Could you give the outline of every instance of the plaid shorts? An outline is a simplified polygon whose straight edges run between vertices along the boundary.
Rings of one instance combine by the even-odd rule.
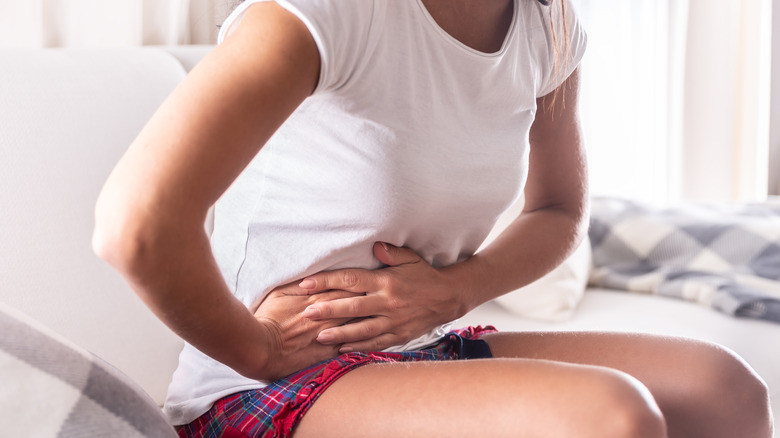
[[[350,371],[367,364],[415,361],[437,361],[493,357],[487,343],[479,338],[485,334],[497,331],[493,326],[478,326],[455,330],[445,335],[440,342],[427,349],[403,352],[356,352],[344,354],[296,372],[263,388],[237,393],[218,400],[208,412],[178,430],[180,437],[289,437],[293,429],[316,400],[332,383]]]

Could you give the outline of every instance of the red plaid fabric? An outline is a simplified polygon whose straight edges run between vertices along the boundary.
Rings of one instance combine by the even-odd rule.
[[[497,331],[493,326],[465,328],[448,333],[439,343],[428,349],[404,352],[357,352],[344,354],[299,371],[259,389],[241,392],[218,400],[209,411],[191,423],[180,428],[178,432],[181,437],[261,437],[265,438],[290,437],[294,427],[321,394],[341,376],[361,366],[370,364],[415,361],[435,361],[490,357],[489,348],[468,341],[478,340],[482,335]]]

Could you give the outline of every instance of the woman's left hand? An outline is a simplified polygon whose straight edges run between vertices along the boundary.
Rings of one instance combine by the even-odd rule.
[[[377,270],[347,269],[323,272],[305,278],[299,286],[311,295],[329,290],[342,290],[365,295],[314,304],[306,308],[302,316],[313,320],[345,318],[356,319],[348,324],[323,330],[316,339],[321,343],[328,345],[343,344],[340,353],[355,351],[377,351],[405,343],[427,332],[436,326],[453,320],[461,316],[463,307],[454,286],[443,272],[433,267],[410,249],[396,247],[383,243],[376,243],[373,249],[376,259],[389,266]]]

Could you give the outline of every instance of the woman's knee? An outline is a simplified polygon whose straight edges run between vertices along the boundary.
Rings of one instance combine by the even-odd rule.
[[[660,409],[650,392],[641,382],[629,375],[622,372],[610,369],[603,369],[599,377],[594,380],[594,387],[591,400],[594,419],[597,423],[593,425],[594,436],[613,438],[665,438],[667,434],[666,422]]]
[[[709,408],[711,414],[730,422],[736,427],[744,427],[749,424],[764,432],[751,433],[742,436],[762,436],[771,430],[771,412],[768,389],[764,381],[744,360],[729,350],[713,344],[701,343],[694,347],[697,351],[695,357],[695,372],[685,378],[685,391],[691,400],[695,400],[699,409],[705,406]]]

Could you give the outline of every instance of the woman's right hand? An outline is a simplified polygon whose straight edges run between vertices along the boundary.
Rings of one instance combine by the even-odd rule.
[[[324,345],[315,340],[320,332],[325,329],[342,325],[351,321],[346,318],[319,320],[315,321],[301,316],[307,307],[315,303],[353,297],[355,293],[344,291],[329,291],[305,296],[297,281],[273,289],[264,299],[253,315],[261,323],[268,335],[268,361],[263,372],[273,380],[284,377],[294,372],[338,355],[340,345]]]

